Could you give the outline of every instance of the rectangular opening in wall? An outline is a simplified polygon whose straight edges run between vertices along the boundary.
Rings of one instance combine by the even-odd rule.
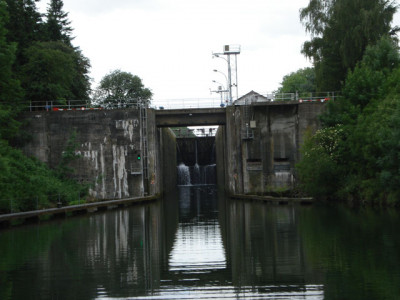
[[[274,158],[274,162],[279,162],[280,163],[285,162],[289,162],[289,158],[285,157],[286,158]]]
[[[274,166],[273,168],[275,173],[280,172],[289,172],[291,168],[289,158],[274,158]]]
[[[250,162],[251,163],[255,163],[260,162],[261,164],[261,159],[257,159],[251,158],[252,159],[247,159],[248,164]]]
[[[262,171],[262,166],[261,159],[256,159],[252,158],[254,159],[248,159],[246,160],[247,164],[247,170],[250,171]]]

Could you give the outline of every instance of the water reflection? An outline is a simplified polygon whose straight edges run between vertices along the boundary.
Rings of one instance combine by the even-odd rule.
[[[195,187],[181,186],[179,189],[179,207],[180,205],[179,223],[174,240],[174,245],[169,256],[169,272],[175,272],[177,271],[184,272],[186,276],[191,272],[196,274],[205,273],[209,273],[213,270],[226,268],[225,250],[223,246],[221,233],[218,221],[218,215],[217,211],[218,201],[216,191],[214,186],[208,187]]]
[[[160,278],[161,240],[161,203],[154,203],[150,205],[139,206],[87,216],[47,223],[43,225],[33,225],[0,232],[0,299],[91,299],[104,296],[125,297],[145,294],[159,287]]]
[[[215,186],[180,186],[175,195],[154,203],[50,222],[40,225],[32,225],[0,231],[0,299],[210,299],[396,299],[400,293],[400,237],[398,233],[400,220],[398,211],[353,210],[322,206],[277,206],[227,199],[217,193]]]
[[[297,214],[297,208],[293,206],[273,206],[257,203],[252,203],[240,201],[231,201],[227,207],[228,211],[228,219],[225,223],[227,227],[227,239],[232,271],[232,283],[238,290],[241,296],[246,296],[249,290],[262,294],[266,297],[278,296],[293,299],[300,297],[316,299],[323,297],[323,286],[315,273],[310,270],[305,259],[301,238],[298,231],[299,221]]]
[[[162,283],[159,290],[148,298],[167,299],[183,298],[188,299],[202,298],[232,299],[243,298],[318,299],[323,299],[322,285],[313,279],[314,275],[305,267],[304,256],[298,230],[298,221],[294,207],[273,207],[229,200],[218,194],[214,186],[180,186],[179,191],[179,217],[173,245],[169,253],[167,270],[162,274]]]

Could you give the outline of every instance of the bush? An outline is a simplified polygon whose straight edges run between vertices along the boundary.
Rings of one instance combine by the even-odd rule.
[[[83,197],[87,194],[87,187],[81,185],[70,179],[61,179],[55,171],[51,170],[44,164],[33,158],[26,157],[22,152],[9,146],[7,142],[0,140],[0,212],[3,213],[24,211],[51,207],[55,207],[60,199],[64,205]]]

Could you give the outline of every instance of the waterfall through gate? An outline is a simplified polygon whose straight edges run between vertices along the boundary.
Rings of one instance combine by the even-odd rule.
[[[201,139],[197,140],[185,141],[192,144],[189,152],[185,152],[184,147],[177,147],[180,164],[177,167],[177,171],[178,185],[212,185],[216,184],[216,175],[215,152],[215,142],[209,143],[206,152],[203,145]],[[207,159],[203,159],[206,155]]]
[[[178,185],[203,185],[216,184],[216,164],[212,164],[204,166],[201,166],[197,164],[193,166],[186,166],[183,162],[177,167],[178,177]]]

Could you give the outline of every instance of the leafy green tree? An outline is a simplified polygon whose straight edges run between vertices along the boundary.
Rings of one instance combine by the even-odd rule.
[[[62,10],[64,5],[62,0],[51,0],[47,12],[46,17],[47,15],[47,20],[45,24],[46,32],[50,41],[61,41],[66,44],[71,46],[71,42],[72,38],[71,36],[72,32],[72,28],[70,27],[71,23],[68,19],[68,14]]]
[[[308,134],[305,143],[302,148],[302,158],[300,162],[297,166],[298,175],[300,180],[302,189],[307,193],[315,197],[322,198],[328,198],[337,196],[337,192],[341,184],[341,167],[340,162],[342,159],[340,149],[345,136],[345,132],[342,126],[337,126],[318,130],[315,135]]]
[[[6,25],[7,32],[7,40],[10,42],[15,42],[17,45],[15,68],[19,71],[19,67],[25,63],[27,58],[24,54],[24,50],[34,42],[40,40],[43,35],[43,23],[40,14],[37,9],[35,0],[1,0],[1,2],[6,2],[9,15]]]
[[[362,60],[357,65],[353,72],[349,72],[343,91],[343,97],[336,101],[328,104],[328,111],[321,117],[325,128],[307,140],[303,147],[303,158],[298,167],[298,174],[305,190],[316,197],[327,197],[362,202],[396,204],[400,195],[400,149],[398,141],[400,137],[400,73],[400,57],[397,44],[390,39],[383,37],[376,45],[367,47]],[[325,145],[331,145],[332,138],[337,142],[333,152]],[[342,132],[338,135],[335,131],[338,127]]]
[[[298,92],[300,95],[305,93],[316,92],[315,79],[315,72],[313,68],[304,68],[297,71],[284,76],[280,87],[277,92],[280,93],[289,93]]]
[[[37,10],[35,0],[0,0],[6,2],[10,17],[5,24],[8,31],[7,38],[8,42],[15,42],[17,46],[15,62],[13,66],[16,76],[22,83],[28,101],[39,101],[42,105],[47,101],[53,101],[61,99],[76,100],[82,100],[82,104],[89,100],[90,88],[90,80],[89,76],[90,62],[82,53],[80,49],[71,45],[72,37],[72,30],[68,16],[63,10],[63,0],[50,0],[45,23],[42,19],[42,15]]]
[[[12,66],[15,60],[15,55],[17,47],[15,43],[8,43],[6,39],[7,30],[6,30],[5,25],[8,19],[8,15],[5,2],[1,0],[0,3],[0,138],[7,139],[9,140],[16,135],[19,125],[15,118],[20,109],[21,104],[20,103],[23,93],[19,81],[15,78]]]
[[[398,45],[389,37],[384,36],[378,41],[376,45],[367,46],[364,57],[356,66],[353,71],[349,71],[342,92],[343,97],[334,102],[329,103],[327,112],[322,117],[323,123],[327,126],[333,126],[337,124],[353,124],[357,120],[357,116],[361,113],[363,109],[371,100],[378,99],[384,99],[388,94],[396,85],[396,80],[392,80],[392,84],[389,83],[389,78],[394,78],[390,73],[400,66],[400,57]]]
[[[36,10],[35,1],[27,0],[0,0],[0,213],[21,211],[55,206],[60,199],[63,203],[69,203],[78,199],[87,193],[87,187],[79,185],[68,177],[66,165],[69,157],[63,157],[63,163],[57,171],[50,170],[46,165],[26,156],[19,150],[13,147],[18,143],[23,132],[19,130],[20,124],[17,120],[18,115],[27,103],[22,103],[25,96],[29,99],[50,100],[68,97],[73,99],[77,95],[83,95],[81,99],[88,97],[89,83],[87,73],[89,62],[80,52],[77,48],[73,48],[60,41],[56,42],[38,42],[45,39],[43,27],[40,16]],[[72,152],[68,144],[66,154]],[[20,78],[25,89],[21,87]]]
[[[391,39],[387,37],[384,37],[375,45],[367,47],[363,58],[355,67],[354,71],[350,71],[347,76],[345,85],[343,91],[343,95],[346,100],[351,102],[354,106],[359,106],[361,109],[367,105],[371,99],[380,98],[385,98],[387,91],[385,88],[384,83],[394,69],[400,66],[399,46]]]
[[[103,77],[98,88],[96,90],[93,99],[94,104],[103,106],[124,105],[142,103],[140,104],[148,105],[152,96],[152,93],[150,89],[144,87],[142,81],[139,77],[128,72],[124,72],[120,70],[116,70]]]
[[[346,76],[348,69],[353,70],[357,63],[362,57],[367,46],[375,43],[384,35],[393,35],[398,31],[398,27],[392,28],[391,24],[394,14],[397,10],[397,6],[394,1],[382,0],[367,0],[359,1],[337,0],[310,0],[309,5],[300,10],[300,18],[306,29],[312,36],[311,40],[304,43],[302,51],[305,55],[313,60],[316,73],[317,90],[321,91],[336,90],[340,90]]]
[[[351,127],[351,131],[346,142],[348,150],[346,164],[347,166],[346,171],[352,175],[342,174],[349,179],[343,189],[354,198],[360,201],[376,202],[397,201],[400,194],[400,175],[399,171],[400,167],[398,138],[399,134],[398,128],[400,116],[400,106],[398,100],[391,97],[386,98],[373,101],[365,107],[363,113],[359,116],[356,124]]]
[[[26,50],[26,55],[29,59],[27,63],[23,66],[23,85],[27,93],[27,98],[38,103],[42,103],[46,101],[53,101],[74,98],[70,89],[72,85],[74,77],[74,61],[71,53],[71,49],[59,42],[39,42],[34,44]]]
[[[62,104],[64,100],[83,100],[88,98],[89,78],[81,72],[86,72],[86,67],[88,63],[83,57],[72,48],[61,42],[38,42],[26,49],[26,55],[29,61],[22,67],[23,85],[26,91],[26,95],[28,99],[36,104],[43,105],[48,101],[54,101]]]
[[[89,100],[90,96],[89,95],[91,91],[91,78],[89,77],[89,73],[91,66],[90,60],[86,57],[83,54],[79,47],[74,47],[74,53],[71,53],[74,59],[75,77],[71,86],[71,91],[74,96],[73,100]],[[85,102],[87,101],[82,101]]]

